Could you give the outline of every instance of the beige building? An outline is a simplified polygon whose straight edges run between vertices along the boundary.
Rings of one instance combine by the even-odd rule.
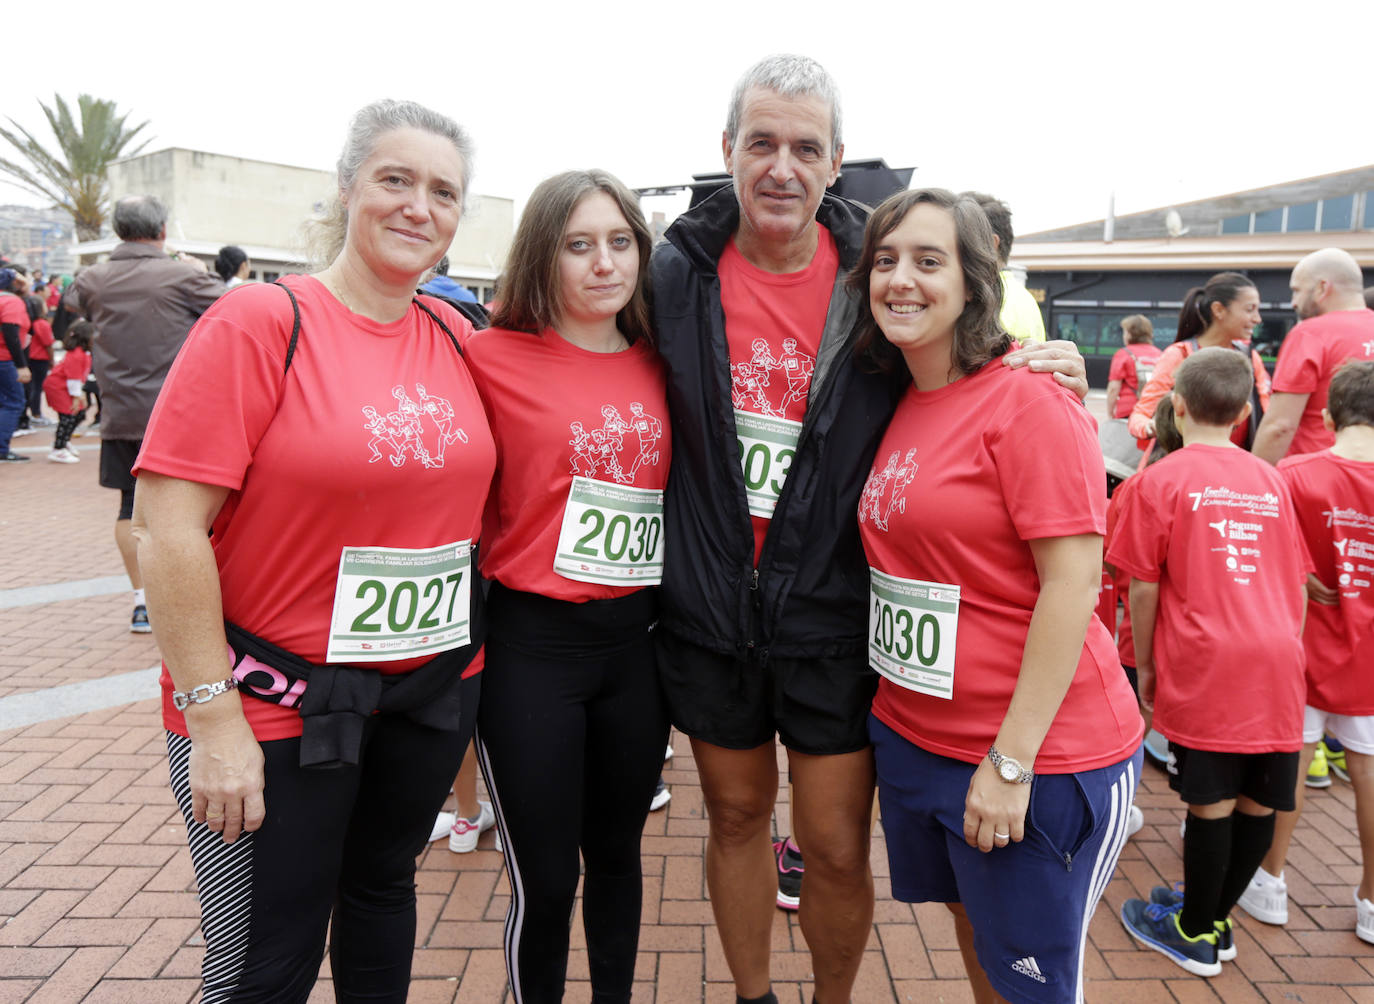
[[[116,161],[108,168],[112,201],[129,194],[151,193],[169,207],[168,247],[212,262],[221,246],[233,243],[245,249],[253,264],[253,278],[270,281],[283,274],[308,270],[306,222],[324,211],[336,188],[332,172],[178,148],[173,148]],[[513,200],[474,194],[448,254],[450,278],[470,288],[484,303],[490,299],[513,234]],[[111,234],[75,246],[74,252],[89,263],[108,253],[119,241]]]

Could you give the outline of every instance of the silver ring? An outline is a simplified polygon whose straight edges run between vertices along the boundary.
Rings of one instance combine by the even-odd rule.
[[[994,832],[994,838],[1002,840],[1010,840],[1010,833],[1004,833]]]

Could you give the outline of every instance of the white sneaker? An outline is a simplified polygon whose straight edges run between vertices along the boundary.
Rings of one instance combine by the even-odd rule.
[[[1180,823],[1179,832],[1181,839],[1186,837],[1187,819],[1187,815],[1186,813]]]
[[[479,815],[475,822],[460,816],[456,817],[451,827],[449,837],[449,850],[455,853],[470,853],[476,849],[481,833],[491,828],[496,821],[490,803],[479,800]]]
[[[436,841],[449,834],[456,820],[456,812],[440,811],[437,815],[428,842]]]
[[[47,459],[52,462],[70,464],[79,462],[79,457],[70,450],[64,448],[59,450],[55,450],[49,453]]]
[[[665,762],[673,758],[674,754],[673,746],[667,745],[665,751],[664,758]]]
[[[1287,889],[1283,876],[1269,876],[1261,867],[1252,878],[1237,904],[1248,914],[1255,919],[1268,924],[1277,925],[1286,925],[1288,914]]]
[[[1374,902],[1359,897],[1358,888],[1354,892],[1354,898],[1357,911],[1357,922],[1355,932],[1359,939],[1368,943],[1374,944]]]
[[[656,811],[661,809],[668,804],[671,798],[671,793],[665,784],[661,775],[660,776],[657,783],[656,789],[650,801],[650,811]]]
[[[1137,806],[1132,804],[1129,809],[1126,827],[1126,833],[1128,839],[1142,829],[1144,824],[1144,819],[1142,810]]]

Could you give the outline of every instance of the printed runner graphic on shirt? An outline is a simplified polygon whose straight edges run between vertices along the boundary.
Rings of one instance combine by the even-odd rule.
[[[783,338],[780,355],[775,356],[764,338],[755,338],[751,344],[752,357],[747,361],[732,365],[732,403],[734,407],[741,462],[751,516],[771,518],[791,463],[802,426],[801,420],[814,368],[814,358],[798,350],[797,340]]]
[[[1248,587],[1262,557],[1261,539],[1265,526],[1261,520],[1273,520],[1279,517],[1279,496],[1273,493],[1243,493],[1224,487],[1205,486],[1201,491],[1187,492],[1193,512],[1212,510],[1204,516],[1207,526],[1218,534],[1218,540],[1210,550],[1222,560],[1234,583]],[[1219,516],[1215,521],[1207,517]]]
[[[570,472],[573,476],[565,509],[553,567],[563,577],[587,582],[632,585],[656,585],[662,578],[663,490],[634,487],[636,476],[646,468],[656,468],[661,461],[662,420],[646,412],[642,402],[630,402],[628,419],[612,403],[601,406],[601,427],[591,429],[582,421],[570,421]]]
[[[430,395],[423,384],[416,383],[417,401],[411,398],[402,384],[392,386],[391,394],[395,401],[395,409],[383,414],[371,405],[362,407],[365,430],[372,435],[367,445],[370,452],[368,463],[377,463],[385,457],[379,446],[385,444],[390,452],[387,458],[394,468],[402,468],[409,459],[417,460],[426,468],[436,469],[445,467],[445,449],[456,441],[469,442],[468,436],[461,427],[454,427],[455,411],[446,398]],[[427,428],[425,419],[434,427],[431,433]]]
[[[904,459],[900,450],[894,450],[889,456],[881,472],[875,470],[870,475],[861,494],[859,509],[859,519],[861,523],[870,522],[880,530],[887,531],[889,527],[888,522],[893,511],[904,513],[906,507],[905,490],[912,482],[919,467],[914,458],[918,449],[914,447],[906,451]]]

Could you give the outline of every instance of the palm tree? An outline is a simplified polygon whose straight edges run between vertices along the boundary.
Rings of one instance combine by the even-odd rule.
[[[61,157],[51,152],[28,130],[10,118],[14,131],[0,127],[0,135],[32,165],[33,170],[0,157],[0,171],[16,179],[20,186],[53,201],[56,207],[71,213],[79,240],[90,240],[99,237],[109,201],[107,167],[113,160],[138,153],[146,144],[146,140],[133,149],[125,149],[148,124],[144,122],[130,129],[125,126],[127,115],[117,114],[116,103],[81,94],[78,98],[80,125],[74,120],[66,100],[55,93],[55,108],[38,101],[61,150]]]

